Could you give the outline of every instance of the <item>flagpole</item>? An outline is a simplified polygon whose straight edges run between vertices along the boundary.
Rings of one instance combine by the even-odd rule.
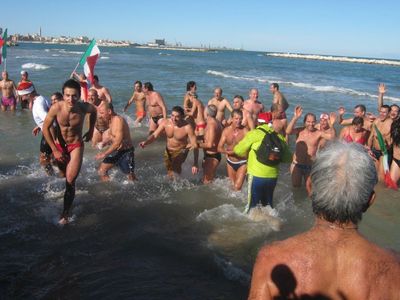
[[[70,76],[70,78],[72,78],[74,73],[75,73],[80,63],[78,62],[76,66],[72,72]]]
[[[79,66],[82,59],[86,54],[86,52],[89,50],[87,49],[86,49],[81,58],[78,62],[76,66],[72,72],[70,76],[70,79],[76,71],[78,67]],[[91,39],[93,40],[89,43],[89,48],[90,46],[94,41],[94,39]]]

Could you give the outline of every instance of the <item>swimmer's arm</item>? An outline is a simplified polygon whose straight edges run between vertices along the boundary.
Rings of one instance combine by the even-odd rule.
[[[125,106],[123,111],[126,112],[127,108],[133,103],[134,99],[135,93],[133,93],[132,97],[129,99],[126,105],[127,106]]]
[[[139,143],[139,146],[143,148],[148,145],[152,143],[157,139],[160,134],[165,128],[164,122],[161,122],[157,129],[150,135],[148,137],[146,140]]]
[[[106,98],[106,99],[110,104],[112,101],[112,97],[108,89],[109,88],[104,88],[104,94]]]
[[[260,251],[257,257],[253,270],[249,295],[248,300],[262,300],[260,299],[266,300],[273,299],[271,293],[270,288],[268,283],[270,274],[269,265],[269,260],[265,252],[267,251],[263,247]]]
[[[378,87],[378,111],[380,111],[380,109],[383,104],[383,99],[384,95],[386,92],[385,84],[384,83],[380,83]]]
[[[190,150],[197,149],[198,147],[196,137],[194,133],[193,129],[191,125],[187,125],[186,128],[190,143],[190,147],[189,148]]]
[[[57,104],[52,105],[44,120],[43,126],[42,128],[43,132],[43,136],[44,136],[48,144],[52,150],[54,154],[58,152],[57,148],[56,148],[53,136],[51,133],[51,129],[53,125],[53,123],[56,119],[57,114],[59,107],[58,103],[55,103]],[[57,159],[56,154],[55,157]]]
[[[295,115],[289,123],[286,129],[286,135],[296,134],[296,135],[304,128],[302,127],[294,128],[295,125],[298,119]]]
[[[192,102],[192,107],[190,111],[187,112],[187,115],[193,117],[197,109],[197,104],[193,103]],[[205,109],[204,112],[206,111]]]
[[[247,114],[247,124],[250,129],[250,130],[255,129],[256,125],[255,127],[255,123],[254,120],[250,113],[246,110],[245,111]]]
[[[375,134],[375,129],[373,125],[371,128],[370,135],[367,142],[367,146],[370,148],[372,147]]]
[[[90,113],[89,122],[89,128],[87,132],[83,135],[83,139],[87,142],[91,140],[93,135],[95,124],[96,122],[97,110],[95,106],[89,103],[85,103],[86,107],[86,112],[89,113]]]
[[[110,147],[109,147],[103,152],[99,153],[96,155],[96,159],[102,159],[104,158],[116,150],[120,147],[123,141],[123,120],[120,116],[113,125],[113,133],[115,132],[113,139],[113,142]]]
[[[203,150],[207,150],[213,147],[213,142],[215,139],[215,131],[213,127],[209,126],[207,126],[206,129],[208,131],[207,134],[207,141],[199,143],[199,147],[205,149]]]
[[[226,107],[231,113],[233,110],[233,108],[228,100],[229,99],[225,99],[226,103]]]
[[[218,144],[217,151],[220,153],[224,154],[228,154],[224,146],[226,141],[226,129],[228,128],[225,128],[222,133],[220,140]]]
[[[166,119],[167,117],[167,111],[165,102],[161,94],[159,94],[159,98],[158,102],[162,110],[163,118]]]

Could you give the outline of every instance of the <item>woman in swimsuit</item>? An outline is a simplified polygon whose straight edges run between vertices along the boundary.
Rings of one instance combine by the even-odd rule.
[[[400,120],[399,118],[393,122],[391,126],[391,135],[393,151],[393,155],[392,162],[390,168],[390,175],[392,179],[396,184],[400,178]]]
[[[344,127],[341,131],[339,137],[339,139],[343,140],[349,143],[352,142],[358,143],[362,145],[366,145],[369,135],[369,131],[368,131],[363,127],[364,125],[364,119],[361,117],[354,117],[351,126]]]

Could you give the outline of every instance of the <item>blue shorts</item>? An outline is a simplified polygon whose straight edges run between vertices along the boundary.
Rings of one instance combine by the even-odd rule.
[[[245,209],[245,212],[248,213],[251,208],[256,207],[260,202],[264,206],[271,205],[269,206],[273,207],[273,193],[277,183],[277,178],[264,178],[258,177],[248,174],[247,180],[248,182],[248,202]]]
[[[103,163],[108,164],[113,164],[119,167],[121,171],[125,174],[133,174],[134,172],[135,165],[134,158],[134,149],[133,147],[131,148],[122,150],[118,150],[114,151],[104,158]]]

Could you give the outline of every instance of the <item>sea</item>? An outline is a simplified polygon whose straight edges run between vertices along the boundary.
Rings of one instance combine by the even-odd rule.
[[[136,149],[135,155],[137,182],[131,183],[116,169],[111,171],[111,183],[101,183],[96,172],[99,163],[94,158],[98,150],[86,144],[82,169],[77,180],[77,190],[72,212],[72,223],[61,227],[57,222],[62,208],[65,179],[47,176],[38,161],[40,139],[30,133],[35,125],[30,110],[0,113],[0,299],[247,299],[252,270],[258,250],[264,245],[293,236],[310,228],[315,220],[304,188],[292,189],[290,181],[289,166],[282,163],[274,199],[279,221],[266,218],[252,218],[243,213],[246,202],[247,186],[240,192],[232,192],[226,173],[225,159],[219,165],[215,181],[208,185],[201,184],[201,175],[191,175],[192,154],[184,163],[182,177],[172,182],[166,178],[163,157],[165,142],[162,138],[144,149],[136,145],[147,137],[148,125],[134,127],[134,107],[123,113],[123,107],[131,96],[134,81],[151,82],[164,98],[169,110],[176,105],[182,105],[187,81],[193,80],[197,83],[199,98],[205,103],[211,98],[215,87],[222,87],[224,96],[231,100],[237,93],[247,99],[250,88],[259,88],[261,102],[267,107],[271,105],[270,83],[277,82],[290,104],[288,115],[291,119],[295,105],[301,105],[305,112],[319,113],[336,111],[340,105],[346,108],[346,116],[351,116],[355,104],[364,104],[370,112],[377,113],[377,92],[379,83],[386,83],[385,104],[400,103],[399,62],[365,57],[360,61],[353,58],[326,59],[322,56],[302,57],[245,51],[216,51],[200,52],[154,49],[100,47],[101,55],[94,70],[102,84],[110,89],[116,111],[128,120]],[[47,97],[59,90],[79,61],[87,46],[22,43],[17,47],[8,47],[7,68],[11,79],[18,83],[21,70],[26,70],[39,93]],[[366,212],[360,225],[361,234],[383,247],[400,252],[400,193],[378,184],[375,204]]]

